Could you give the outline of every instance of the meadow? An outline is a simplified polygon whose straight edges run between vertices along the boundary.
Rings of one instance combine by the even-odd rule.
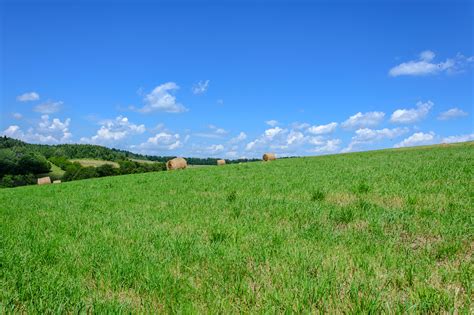
[[[459,144],[288,159],[182,170],[109,177],[70,182],[57,185],[29,186],[0,190],[0,312],[143,312],[150,311],[180,313],[345,312],[434,312],[474,313],[474,143]]]
[[[93,159],[70,159],[71,162],[77,162],[82,165],[80,166],[87,167],[98,167],[107,164],[111,165],[116,168],[120,167],[119,166],[119,164],[115,162],[103,160]]]

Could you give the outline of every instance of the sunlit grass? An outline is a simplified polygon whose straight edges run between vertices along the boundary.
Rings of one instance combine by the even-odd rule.
[[[24,187],[0,190],[0,312],[12,310],[34,312],[58,311],[133,312],[141,311],[227,313],[302,311],[347,312],[439,312],[446,311],[473,312],[474,238],[474,145],[470,144],[430,147],[261,162],[93,179],[46,186]]]
[[[102,160],[92,159],[72,159],[69,161],[73,162],[77,162],[81,164],[81,166],[86,167],[97,167],[101,166],[105,164],[109,164],[117,168],[119,167],[119,164],[115,162]]]

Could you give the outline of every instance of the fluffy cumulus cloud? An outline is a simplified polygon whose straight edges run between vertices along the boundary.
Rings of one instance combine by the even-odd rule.
[[[406,75],[407,76],[422,76],[439,74],[444,72],[453,73],[462,71],[466,66],[474,61],[473,57],[467,58],[461,54],[457,54],[454,58],[449,58],[441,62],[433,62],[436,56],[434,52],[428,50],[420,53],[418,59],[402,63],[394,67],[389,70],[389,75],[393,77]]]
[[[317,135],[326,134],[331,133],[337,129],[338,123],[334,122],[324,125],[314,126],[309,127],[307,131],[312,134]]]
[[[341,141],[338,139],[329,139],[322,135],[314,135],[305,130],[298,129],[293,127],[289,129],[276,126],[265,130],[262,135],[247,143],[245,147],[245,151],[252,156],[260,156],[261,152],[268,151],[275,152],[282,156],[289,155],[303,155],[309,153],[329,153],[338,151]]]
[[[398,109],[392,113],[390,120],[392,123],[396,123],[407,124],[414,123],[419,121],[426,117],[429,112],[434,105],[432,101],[423,102],[421,101],[416,104],[416,108],[408,109]]]
[[[341,126],[346,129],[352,129],[372,127],[379,125],[383,120],[386,114],[382,112],[370,112],[364,113],[358,112],[342,123]]]
[[[62,101],[49,101],[51,100],[48,101],[43,103],[36,106],[35,105],[34,111],[37,112],[44,114],[50,114],[55,113],[61,110],[63,103]]]
[[[25,131],[16,125],[9,126],[6,130],[3,131],[3,135],[14,138],[33,143],[51,144],[55,144],[69,142],[72,136],[69,130],[69,126],[71,121],[68,117],[64,122],[57,118],[50,119],[49,115],[42,115],[40,120],[37,125],[29,128]]]
[[[156,111],[161,111],[171,113],[180,113],[188,111],[186,107],[177,101],[173,93],[179,89],[179,87],[176,83],[172,82],[168,82],[154,88],[150,93],[145,95],[144,100],[145,105],[136,111],[143,113],[148,113]]]
[[[438,115],[438,120],[448,120],[463,117],[468,116],[468,113],[460,109],[456,108],[452,108],[444,112],[440,113],[439,117]]]
[[[163,131],[158,133],[152,137],[148,138],[146,142],[142,143],[137,146],[132,146],[131,149],[137,149],[142,152],[146,152],[156,154],[165,150],[170,151],[180,148],[183,144],[180,139],[180,135],[176,133],[175,134]]]
[[[16,113],[12,113],[12,117],[17,120],[19,120],[23,118],[23,115],[21,113],[15,112]]]
[[[206,80],[204,81],[200,81],[194,84],[192,88],[192,93],[196,95],[203,94],[208,90],[209,86],[210,80]]]
[[[394,145],[395,148],[406,147],[422,145],[427,145],[435,143],[436,139],[435,140],[435,135],[433,132],[425,133],[421,132],[417,132],[400,142]]]
[[[17,96],[17,101],[22,102],[32,101],[36,101],[40,99],[40,97],[38,93],[34,92],[30,92]]]
[[[282,144],[286,138],[286,134],[288,133],[288,129],[283,129],[279,127],[276,127],[265,130],[261,136],[254,140],[248,143],[245,148],[246,151],[251,151],[264,148],[268,146],[274,146]]]
[[[443,143],[453,143],[462,142],[473,141],[474,139],[474,133],[469,134],[456,136],[454,136],[445,137],[440,141]]]
[[[371,144],[387,139],[392,140],[405,134],[409,132],[409,128],[398,128],[390,129],[386,128],[377,130],[367,128],[357,129],[349,144],[342,152],[349,152],[363,148],[366,145]]]
[[[147,128],[142,124],[138,125],[130,122],[127,117],[119,116],[114,119],[102,121],[101,126],[97,131],[95,135],[89,138],[85,137],[81,138],[81,142],[87,143],[98,144],[112,144],[117,143],[125,139],[130,136],[134,135],[143,134]]]

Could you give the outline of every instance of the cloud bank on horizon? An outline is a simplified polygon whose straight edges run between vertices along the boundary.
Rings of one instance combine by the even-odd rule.
[[[242,130],[231,132],[212,124],[208,124],[205,131],[193,132],[188,129],[181,133],[172,131],[160,124],[155,128],[148,128],[143,124],[131,122],[127,116],[119,115],[114,118],[105,119],[98,122],[98,128],[94,135],[75,139],[69,130],[72,118],[66,118],[63,122],[58,118],[50,119],[49,113],[57,112],[52,110],[38,111],[38,107],[42,108],[43,103],[34,107],[33,111],[44,113],[38,120],[29,122],[26,131],[17,125],[10,125],[0,134],[29,142],[47,144],[74,143],[95,144],[124,149],[139,153],[161,155],[177,155],[234,158],[258,157],[264,152],[270,151],[285,156],[343,153],[372,149],[374,145],[386,140],[399,142],[386,147],[396,148],[428,144],[461,142],[474,140],[474,133],[455,135],[441,136],[432,131],[423,132],[418,130],[416,123],[427,118],[435,105],[432,100],[418,101],[412,108],[402,108],[393,110],[388,120],[385,112],[377,111],[353,114],[343,121],[317,125],[313,125],[309,122],[300,123],[296,122],[285,124],[273,119],[262,122],[262,126],[266,125],[271,128],[264,129],[262,133],[253,139],[249,140],[246,132]],[[150,104],[166,104],[166,106],[155,106],[154,110],[170,113],[184,113],[184,111],[170,111],[170,106],[176,106],[176,98],[165,91],[178,88],[175,82],[169,82],[158,86],[145,96],[145,100],[151,99]],[[443,121],[466,118],[470,114],[456,107],[439,113],[437,119]],[[337,136],[352,134],[349,142],[343,147],[343,140]],[[215,144],[199,144],[199,138],[211,139]],[[147,134],[147,139],[141,142],[136,137]],[[31,91],[16,97],[20,103],[23,95],[31,95]],[[377,129],[377,127],[388,124],[392,126]],[[147,114],[151,111],[138,111]],[[21,120],[22,116],[14,118]]]

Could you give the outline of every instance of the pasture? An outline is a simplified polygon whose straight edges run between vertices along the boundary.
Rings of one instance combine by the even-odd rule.
[[[149,311],[181,313],[313,312],[455,312],[472,313],[474,292],[474,147],[472,143],[301,158],[102,178],[70,182],[57,185],[19,187],[0,190],[0,312],[142,312]]]
[[[73,162],[77,162],[82,165],[80,166],[87,167],[98,167],[105,164],[109,164],[116,168],[120,167],[119,166],[119,164],[115,162],[103,160],[89,159],[72,159],[69,161]]]

